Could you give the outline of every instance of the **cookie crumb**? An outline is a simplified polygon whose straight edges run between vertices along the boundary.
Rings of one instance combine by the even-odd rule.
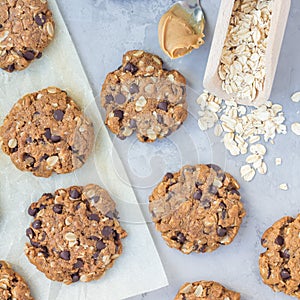
[[[300,135],[300,123],[296,122],[291,125],[291,129],[294,134],[298,136]]]
[[[275,162],[276,166],[278,166],[282,164],[282,159],[278,157],[279,158],[275,158]]]

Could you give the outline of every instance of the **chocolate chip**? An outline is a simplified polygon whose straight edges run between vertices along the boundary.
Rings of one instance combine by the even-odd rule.
[[[13,148],[9,148],[9,152],[12,153],[14,153],[18,151],[18,146],[17,146]]]
[[[219,226],[217,230],[217,234],[219,237],[223,237],[226,236],[227,232],[227,229],[220,226]]]
[[[34,18],[35,22],[40,26],[44,25],[46,22],[46,16],[42,13],[37,14]]]
[[[186,239],[183,233],[179,232],[178,234],[177,232],[177,239],[179,243],[183,244],[186,240]]]
[[[284,243],[284,238],[283,237],[279,235],[280,236],[277,236],[276,240],[275,238],[275,243],[278,245],[282,246]]]
[[[199,252],[204,253],[205,253],[207,248],[207,244],[204,244],[204,246],[203,244],[199,250]]]
[[[41,252],[44,256],[44,257],[48,258],[49,256],[49,252],[47,247],[46,246],[42,246],[40,247],[41,249],[40,254]]]
[[[61,214],[63,209],[63,205],[57,204],[56,203],[53,207],[53,211],[57,214]]]
[[[31,239],[30,242],[30,243],[33,247],[38,248],[40,247],[40,243],[32,241]]]
[[[27,52],[23,53],[23,57],[28,61],[30,61],[34,59],[35,55],[35,53],[33,51],[29,50],[30,51],[25,51]]]
[[[8,73],[9,72],[13,72],[15,69],[15,65],[14,64],[10,64],[7,68]]]
[[[101,251],[102,250],[106,247],[106,244],[104,243],[102,242],[104,241],[98,240],[96,244],[96,246],[97,250]]]
[[[214,164],[207,164],[208,167],[211,168],[217,172],[221,170],[222,169],[218,166]]]
[[[95,221],[99,222],[100,220],[100,219],[99,215],[95,214],[91,214],[88,216],[88,220]]]
[[[218,190],[216,186],[212,185],[209,187],[209,193],[213,194],[213,195],[217,194]]]
[[[124,112],[121,110],[114,110],[114,116],[118,118],[120,119],[118,120],[122,120],[124,116]]]
[[[23,160],[26,164],[27,165],[31,167],[33,167],[35,162],[36,162],[35,158],[33,158],[30,154],[26,153],[23,155]]]
[[[94,260],[97,260],[99,256],[100,252],[101,251],[98,251],[94,253],[93,256],[92,256]]]
[[[62,110],[56,110],[53,112],[53,116],[56,121],[62,121],[64,117],[64,113],[65,114]]]
[[[265,246],[265,245],[267,242],[267,240],[263,238],[261,240],[261,245],[264,246]]]
[[[168,102],[166,101],[162,101],[164,102],[160,102],[157,106],[157,108],[167,112],[168,110]]]
[[[193,198],[196,200],[200,200],[202,196],[202,191],[200,190],[198,190],[194,193]]]
[[[102,235],[106,237],[109,237],[112,233],[113,232],[111,227],[107,226],[105,226],[102,230]]]
[[[95,236],[91,236],[87,239],[98,241],[99,239],[99,237]]]
[[[74,282],[78,282],[80,279],[80,277],[78,273],[75,273],[71,275],[72,280],[73,284]]]
[[[210,200],[206,199],[202,201],[201,200],[201,204],[205,209],[209,209],[211,207],[211,203]]]
[[[282,252],[281,250],[280,253],[280,257],[285,259],[289,259],[290,257],[290,255],[288,249],[286,249]]]
[[[126,97],[121,93],[117,94],[119,95],[116,95],[115,99],[116,103],[121,104],[122,104],[126,101]]]
[[[51,137],[51,141],[54,143],[57,143],[61,141],[61,137],[56,135],[52,135]]]
[[[42,56],[42,52],[39,52],[36,57],[38,59],[40,59]]]
[[[162,115],[158,114],[157,117],[157,122],[160,124],[164,124],[164,120]]]
[[[51,132],[50,128],[46,128],[45,131],[44,136],[49,140],[50,140],[52,135]]]
[[[40,162],[41,162],[48,159],[49,157],[49,155],[45,154],[40,158]]]
[[[61,251],[59,255],[60,257],[61,258],[65,260],[70,260],[70,252],[68,251],[62,251],[62,253]]]
[[[282,271],[281,269],[280,275],[283,280],[287,280],[291,278],[289,270],[285,269],[283,269]]]
[[[137,84],[133,83],[133,85],[132,83],[129,89],[129,92],[132,94],[138,93],[139,91],[139,86]]]
[[[78,269],[83,267],[84,264],[82,259],[78,258],[80,259],[77,259],[77,262],[73,265],[76,270],[78,267]]]
[[[240,196],[240,194],[238,190],[234,189],[232,189],[231,191],[230,189],[230,194],[236,194],[236,195]]]
[[[33,141],[31,137],[27,137],[26,139],[26,143],[29,143],[27,144],[32,143],[32,141]]]
[[[166,173],[165,177],[168,179],[172,179],[174,177],[172,173],[168,172],[169,173]]]
[[[129,123],[129,127],[132,128],[136,128],[136,121],[133,119],[131,119]]]
[[[114,239],[115,241],[119,241],[120,240],[120,236],[118,232],[114,230]]]
[[[31,239],[32,239],[35,235],[34,231],[30,228],[26,229],[26,236]]]
[[[125,73],[127,71],[133,74],[135,74],[138,70],[138,68],[133,64],[129,62],[128,62],[124,68],[125,69],[123,69]]]
[[[109,104],[114,101],[114,99],[113,95],[109,94],[110,95],[106,95],[105,98],[107,104]]]
[[[1,25],[0,23],[0,29],[4,28],[3,27],[2,23]]]
[[[36,220],[32,223],[32,227],[35,229],[40,229],[42,224],[43,223],[39,220]]]
[[[79,199],[81,197],[81,193],[75,189],[71,189],[69,193],[70,197],[70,198],[75,199]]]
[[[37,216],[35,215],[40,211],[36,208],[32,209],[31,206],[28,208],[28,213],[29,215],[35,217],[33,216]]]

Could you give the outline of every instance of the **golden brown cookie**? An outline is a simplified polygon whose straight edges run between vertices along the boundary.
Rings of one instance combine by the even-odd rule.
[[[192,166],[185,166],[175,173],[167,173],[155,189],[149,198],[150,202],[149,207],[154,222],[157,230],[161,232],[162,236],[169,246],[177,249],[186,254],[193,252],[211,252],[223,245],[227,245],[231,243],[237,234],[245,214],[239,191],[239,184],[231,175],[223,171],[216,165],[201,165]]]
[[[24,70],[35,58],[41,58],[43,50],[49,45],[54,36],[54,23],[52,14],[48,7],[47,0],[2,0],[0,3],[0,68],[12,73],[15,70]]]
[[[32,172],[35,176],[48,177],[54,172],[59,174],[71,172],[81,167],[87,159],[92,149],[94,141],[94,129],[92,123],[86,118],[77,105],[67,94],[66,92],[54,87],[49,88],[27,95],[20,99],[5,118],[4,123],[0,129],[0,142],[2,142],[2,150],[7,154],[18,169]]]
[[[291,217],[284,217],[277,221],[268,229],[264,233],[261,240],[262,246],[267,249],[264,253],[260,254],[259,265],[260,269],[260,273],[264,283],[271,287],[275,292],[283,292],[288,295],[296,297],[300,300],[300,267],[299,263],[300,259],[300,213],[295,219]]]
[[[27,284],[22,277],[11,268],[10,264],[5,261],[0,260],[0,299],[3,300],[33,300],[33,297],[31,295],[30,290]]]
[[[33,216],[34,220],[26,231],[26,234],[30,241],[26,246],[25,252],[30,262],[33,264],[50,279],[54,281],[58,281],[69,284],[79,281],[86,282],[100,278],[106,271],[113,266],[114,262],[122,253],[122,244],[121,239],[125,238],[127,234],[120,225],[117,219],[117,214],[115,204],[107,192],[103,189],[96,185],[91,184],[84,187],[75,186],[64,189],[59,189],[53,194],[45,194],[36,202],[31,205],[28,210],[29,215]]]
[[[192,283],[185,283],[180,289],[174,300],[240,300],[240,294],[236,292],[227,289],[219,283],[211,281],[200,281]]]
[[[106,124],[110,130],[120,138],[124,139],[135,132],[139,140],[143,142],[152,142],[158,139],[166,137],[179,128],[185,120],[187,116],[186,89],[186,80],[180,73],[174,70],[168,71],[164,70],[162,61],[158,56],[139,50],[134,50],[126,53],[123,58],[122,66],[117,70],[108,74],[102,87],[101,98],[101,103],[106,111]]]

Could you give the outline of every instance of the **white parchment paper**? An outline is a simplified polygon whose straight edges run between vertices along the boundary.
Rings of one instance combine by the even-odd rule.
[[[42,59],[34,62],[27,70],[10,74],[0,71],[0,124],[15,102],[25,94],[51,86],[56,86],[67,91],[80,106],[94,123],[97,137],[94,152],[84,166],[72,174],[62,175],[54,175],[50,178],[37,178],[30,174],[17,170],[6,155],[0,152],[0,237],[0,259],[7,259],[20,274],[27,280],[35,299],[46,300],[85,300],[95,299],[108,300],[122,299],[166,286],[168,282],[161,262],[132,188],[128,183],[126,172],[114,148],[97,108],[93,94],[76,51],[60,13],[54,0],[49,0],[49,4],[53,12],[56,24],[56,35],[54,40],[44,53]],[[78,283],[68,286],[55,282],[51,282],[28,261],[24,253],[24,246],[27,241],[25,231],[31,221],[31,217],[27,216],[27,209],[31,202],[38,200],[41,195],[46,192],[52,192],[59,188],[74,185],[84,185],[90,183],[96,183],[107,189],[117,204],[122,225],[128,233],[128,237],[123,240],[124,251],[113,267],[100,280],[89,283]]]

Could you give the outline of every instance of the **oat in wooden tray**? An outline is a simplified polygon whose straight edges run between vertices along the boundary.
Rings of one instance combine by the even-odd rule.
[[[5,154],[9,155],[12,161],[19,170],[32,172],[35,176],[44,177],[48,177],[54,172],[59,174],[71,172],[81,167],[87,159],[93,147],[94,141],[94,131],[93,124],[86,118],[77,105],[65,92],[55,87],[49,87],[43,90],[26,95],[17,102],[6,117],[3,124],[0,128],[0,143]]]
[[[42,57],[42,53],[52,40],[54,36],[54,21],[51,12],[48,7],[47,1],[33,0],[18,0],[14,1],[4,0],[0,2],[0,68],[8,72],[12,72],[16,70],[22,70],[28,67],[31,62]]]
[[[98,279],[103,276],[106,271],[112,267],[115,261],[122,253],[122,239],[127,236],[126,231],[122,228],[117,219],[116,203],[112,200],[107,191],[94,184],[91,184],[83,187],[76,186],[58,190],[53,193],[45,194],[36,202],[31,204],[28,210],[29,215],[35,218],[26,232],[26,234],[30,241],[26,246],[25,252],[30,262],[33,264],[51,280],[58,281],[69,284],[79,281],[86,282]]]
[[[258,92],[262,91],[265,83],[266,69],[266,61],[265,56],[271,23],[273,0],[238,0],[235,1],[226,39],[223,49],[219,71],[219,75],[222,81],[222,89],[229,95],[235,93],[237,97],[249,101],[253,101],[257,96]]]

